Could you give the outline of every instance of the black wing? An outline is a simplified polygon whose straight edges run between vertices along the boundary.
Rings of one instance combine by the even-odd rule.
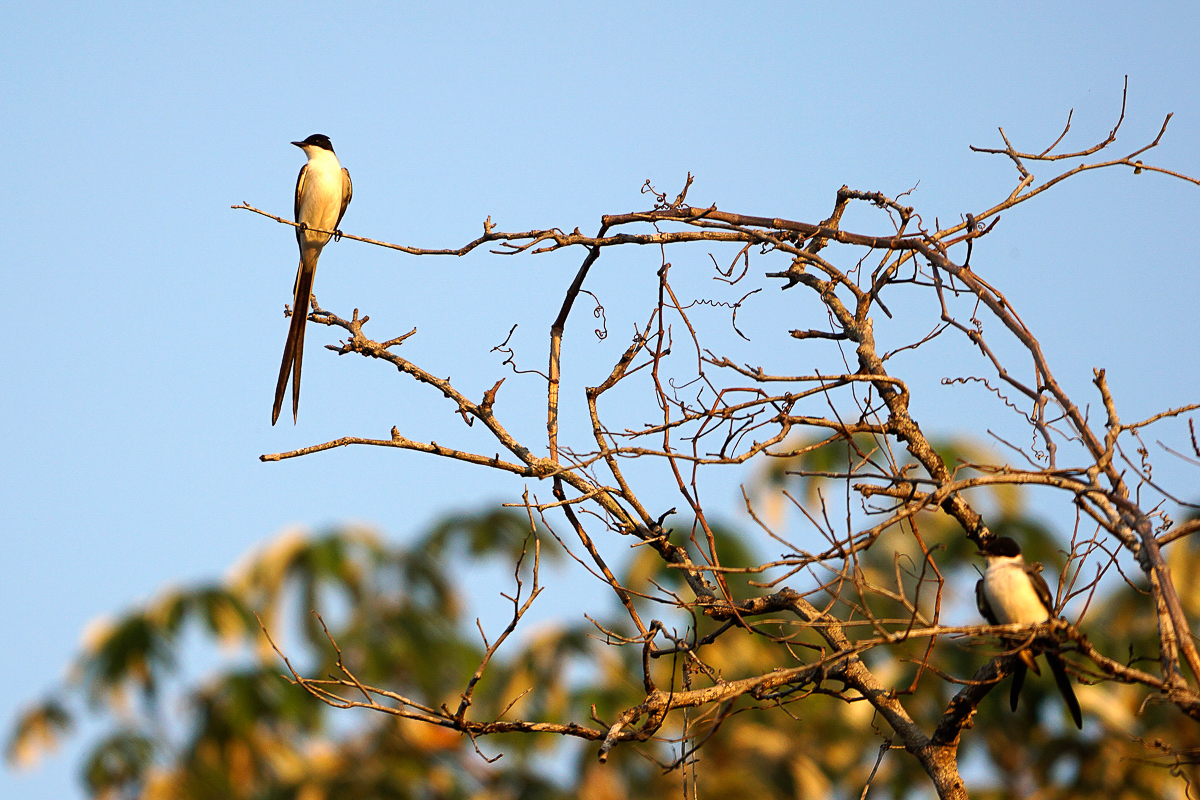
[[[977,608],[982,616],[991,624],[995,625],[999,623],[988,602],[984,589],[984,580],[980,579],[976,584],[975,591]]]
[[[299,218],[302,192],[308,166],[307,162],[301,169],[298,174],[295,191],[294,206],[294,221],[298,223],[300,222]],[[296,236],[298,244],[302,244],[301,238],[302,236],[302,228],[296,227]]]

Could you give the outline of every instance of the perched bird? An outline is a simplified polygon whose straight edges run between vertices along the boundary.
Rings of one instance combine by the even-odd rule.
[[[976,583],[976,600],[979,611],[989,623],[996,625],[1042,623],[1053,617],[1053,598],[1046,582],[1035,568],[1025,562],[1018,543],[1009,537],[998,537],[984,542],[980,550],[988,565],[983,577]],[[1051,650],[1044,653],[1059,690],[1077,727],[1082,728],[1081,710],[1059,654]],[[1010,706],[1015,712],[1018,697],[1028,669],[1041,674],[1032,652],[1023,648],[1018,654],[1021,660],[1014,674],[1010,695]]]
[[[294,300],[290,325],[278,379],[272,414],[272,426],[276,423],[280,413],[289,375],[292,379],[293,419],[297,420],[305,325],[307,319],[315,271],[321,251],[332,235],[315,231],[335,231],[339,237],[338,226],[352,197],[352,184],[348,171],[341,167],[328,136],[314,133],[305,140],[291,143],[304,151],[309,160],[299,172],[296,186],[294,207],[295,221],[301,225],[295,230],[300,252],[300,261],[294,288]]]

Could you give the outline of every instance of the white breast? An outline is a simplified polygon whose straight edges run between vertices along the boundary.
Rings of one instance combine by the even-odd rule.
[[[1011,561],[991,564],[987,569],[984,578],[984,592],[991,608],[999,624],[1034,623],[1046,621],[1049,617],[1048,611],[1042,603],[1032,585],[1022,563]]]
[[[342,191],[342,175],[340,165],[334,153],[318,149],[310,158],[301,190],[298,221],[306,223],[309,227],[321,230],[333,230],[336,226],[341,209]],[[307,245],[322,248],[330,236],[306,232],[304,236]]]

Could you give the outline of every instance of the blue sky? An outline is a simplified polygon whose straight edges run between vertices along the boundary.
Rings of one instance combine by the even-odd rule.
[[[286,529],[361,520],[401,539],[443,512],[519,495],[522,485],[411,454],[348,449],[278,464],[261,464],[257,456],[348,435],[383,436],[395,424],[413,438],[471,442],[445,406],[375,362],[336,357],[319,347],[339,337],[310,327],[299,425],[268,423],[296,260],[292,230],[230,206],[242,201],[287,216],[302,154],[287,142],[326,132],[355,179],[355,199],[341,227],[351,234],[428,247],[457,246],[477,236],[486,216],[510,230],[555,226],[594,232],[601,214],[644,209],[643,181],[673,193],[694,173],[693,204],[819,222],[840,185],[909,196],[928,222],[986,208],[1012,190],[1016,175],[1006,159],[970,153],[968,145],[999,146],[997,125],[1027,150],[1048,146],[1075,108],[1068,149],[1100,141],[1116,120],[1124,75],[1129,75],[1129,107],[1116,149],[1125,152],[1152,140],[1168,111],[1176,113],[1162,145],[1145,159],[1195,176],[1200,173],[1200,91],[1195,76],[1200,11],[1183,3],[1091,4],[1077,13],[1045,4],[712,4],[325,4],[75,4],[51,2],[0,7],[4,174],[0,197],[6,253],[0,279],[11,334],[0,356],[0,526],[3,669],[13,686],[0,700],[0,723],[63,676],[86,623],[152,597],[162,586],[220,576],[246,551]],[[973,267],[1007,293],[1042,340],[1064,383],[1084,397],[1095,366],[1104,366],[1129,420],[1198,399],[1194,220],[1200,188],[1157,176],[1113,172],[1074,181],[1013,212],[976,251]],[[527,367],[544,365],[545,332],[582,256],[417,259],[343,240],[325,250],[314,290],[322,305],[345,316],[356,306],[371,315],[376,339],[419,328],[406,354],[479,394],[507,371],[490,349],[520,322],[515,341]],[[610,343],[591,342],[583,320],[567,344],[607,364],[647,306],[616,299],[653,285],[656,254],[631,254],[607,262],[593,289],[611,291]],[[78,745],[27,773],[0,772],[0,797],[77,797]],[[787,329],[803,326],[774,295],[754,311],[757,341],[788,348]],[[923,427],[949,434],[969,423],[953,397],[930,401]],[[972,371],[912,362],[914,373],[930,380]],[[537,395],[510,378],[513,404]],[[533,438],[545,412],[538,410],[521,431]]]

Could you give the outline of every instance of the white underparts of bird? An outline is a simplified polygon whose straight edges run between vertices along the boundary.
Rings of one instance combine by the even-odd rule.
[[[303,149],[309,160],[300,171],[296,183],[294,207],[297,240],[300,252],[300,262],[295,282],[290,324],[277,384],[272,414],[272,426],[278,421],[290,374],[292,381],[293,419],[297,420],[305,328],[312,292],[313,279],[321,251],[331,238],[329,231],[336,231],[352,197],[352,184],[348,171],[341,167],[328,136],[315,133],[306,139],[292,144]]]
[[[1018,544],[1012,538],[1000,537],[987,540],[980,548],[980,554],[986,558],[988,565],[982,579],[976,584],[976,598],[979,611],[990,623],[996,625],[1042,623],[1053,617],[1053,598],[1047,584],[1035,567],[1025,562]],[[1081,711],[1060,655],[1056,651],[1046,650],[1044,654],[1059,689],[1077,727],[1082,728]],[[1011,709],[1016,710],[1018,697],[1028,668],[1041,675],[1033,653],[1026,647],[1017,652],[1021,662],[1014,673],[1010,699]]]

